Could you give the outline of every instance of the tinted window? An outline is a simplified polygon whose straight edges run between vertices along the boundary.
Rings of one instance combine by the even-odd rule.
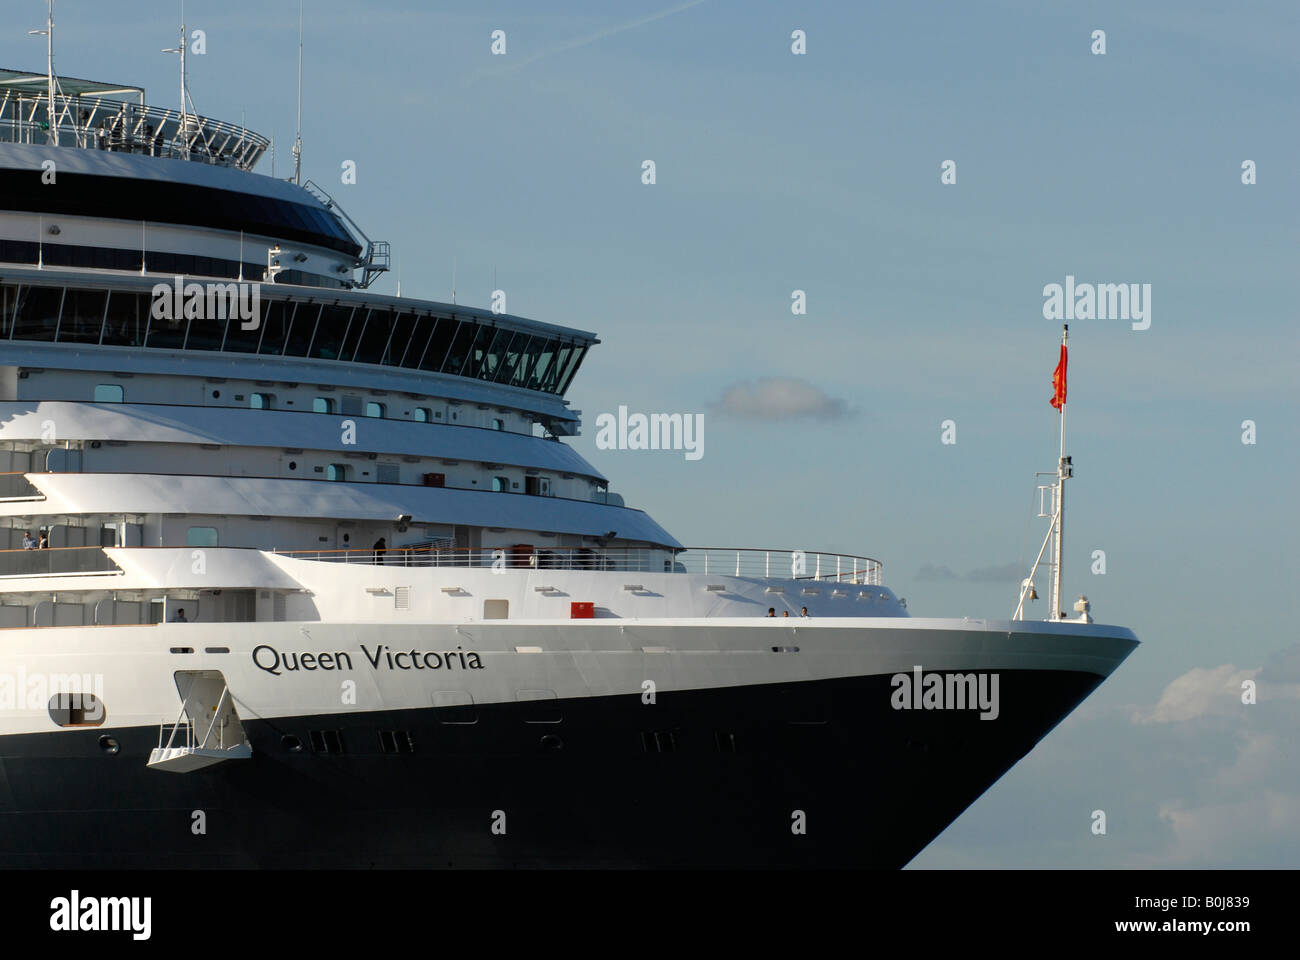
[[[228,323],[223,350],[227,352],[253,353],[257,351],[264,330],[272,321],[278,309],[279,313],[278,328],[283,332],[283,312],[285,308],[282,301],[262,300],[260,321],[256,328],[249,330],[242,329],[243,323]]]
[[[327,359],[339,359],[342,346],[353,318],[354,310],[351,306],[325,306],[320,316],[310,356]]]
[[[99,343],[107,296],[107,291],[78,290],[69,289],[65,295],[59,333],[59,342]]]
[[[375,309],[371,311],[356,354],[353,359],[357,362],[379,363],[389,342],[390,336],[393,330],[394,315],[388,311]]]
[[[288,338],[283,355],[301,357],[307,355],[312,342],[321,308],[318,304],[296,304],[292,319]]]
[[[20,293],[13,339],[54,341],[63,293],[63,287],[40,287],[24,286]]]
[[[450,351],[442,368],[442,372],[454,374],[459,374],[468,359],[476,332],[476,327],[471,321],[463,321],[456,332]]]
[[[411,368],[418,367],[423,357],[437,322],[435,318],[420,315],[417,319],[412,332],[409,344],[400,362],[401,366]]]
[[[444,364],[460,322],[449,318],[438,318],[437,325],[432,334],[422,358],[419,362],[419,368],[428,371],[440,371]]]
[[[403,359],[404,354],[407,350],[415,323],[415,318],[413,314],[407,313],[401,315],[395,320],[387,351],[380,362],[391,365],[399,365]]]
[[[118,403],[123,402],[124,396],[124,392],[122,386],[114,384],[102,384],[94,386],[93,401],[99,403],[107,403],[105,402]]]
[[[258,353],[265,355],[281,355],[288,337],[289,321],[294,309],[293,304],[280,301],[269,301],[264,312]]]
[[[142,344],[148,321],[151,300],[147,295],[121,292],[112,292],[109,300],[107,322],[104,329],[102,343],[116,345],[138,346]]]

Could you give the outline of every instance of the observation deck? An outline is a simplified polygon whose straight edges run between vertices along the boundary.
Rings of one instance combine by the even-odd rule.
[[[70,147],[184,160],[251,171],[270,145],[270,140],[244,127],[172,108],[160,108],[146,105],[144,89],[59,76],[51,118],[47,75],[0,69],[0,142]]]

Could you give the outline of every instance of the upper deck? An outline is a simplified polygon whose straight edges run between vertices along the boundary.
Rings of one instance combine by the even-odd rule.
[[[159,108],[146,105],[144,89],[59,76],[51,115],[47,75],[0,68],[0,142],[60,146],[185,160],[251,171],[270,145],[270,140],[244,127],[191,113],[182,114],[178,108]]]

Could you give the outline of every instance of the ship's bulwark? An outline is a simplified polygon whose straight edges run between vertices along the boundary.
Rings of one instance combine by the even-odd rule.
[[[983,721],[978,710],[892,708],[890,675],[665,693],[650,707],[637,695],[475,706],[474,724],[443,722],[466,717],[430,709],[243,721],[254,755],[183,775],[146,767],[159,728],[92,729],[9,736],[0,741],[0,867],[9,868],[656,868],[895,868],[902,867],[1104,679],[1093,672],[1000,671],[999,716]],[[312,731],[339,730],[345,754],[313,753]],[[380,731],[409,732],[413,753],[382,753]],[[99,741],[107,734],[118,740],[120,752],[107,754]],[[298,738],[302,752],[286,750],[284,737]]]

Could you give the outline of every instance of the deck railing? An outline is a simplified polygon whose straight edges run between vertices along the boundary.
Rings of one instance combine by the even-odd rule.
[[[390,566],[485,567],[502,569],[573,570],[594,571],[692,573],[758,578],[833,581],[856,584],[880,585],[882,581],[882,562],[868,557],[799,550],[728,548],[687,548],[683,550],[570,547],[520,546],[475,549],[426,547],[400,547],[377,549],[274,551],[288,557],[317,561],[385,565]]]

